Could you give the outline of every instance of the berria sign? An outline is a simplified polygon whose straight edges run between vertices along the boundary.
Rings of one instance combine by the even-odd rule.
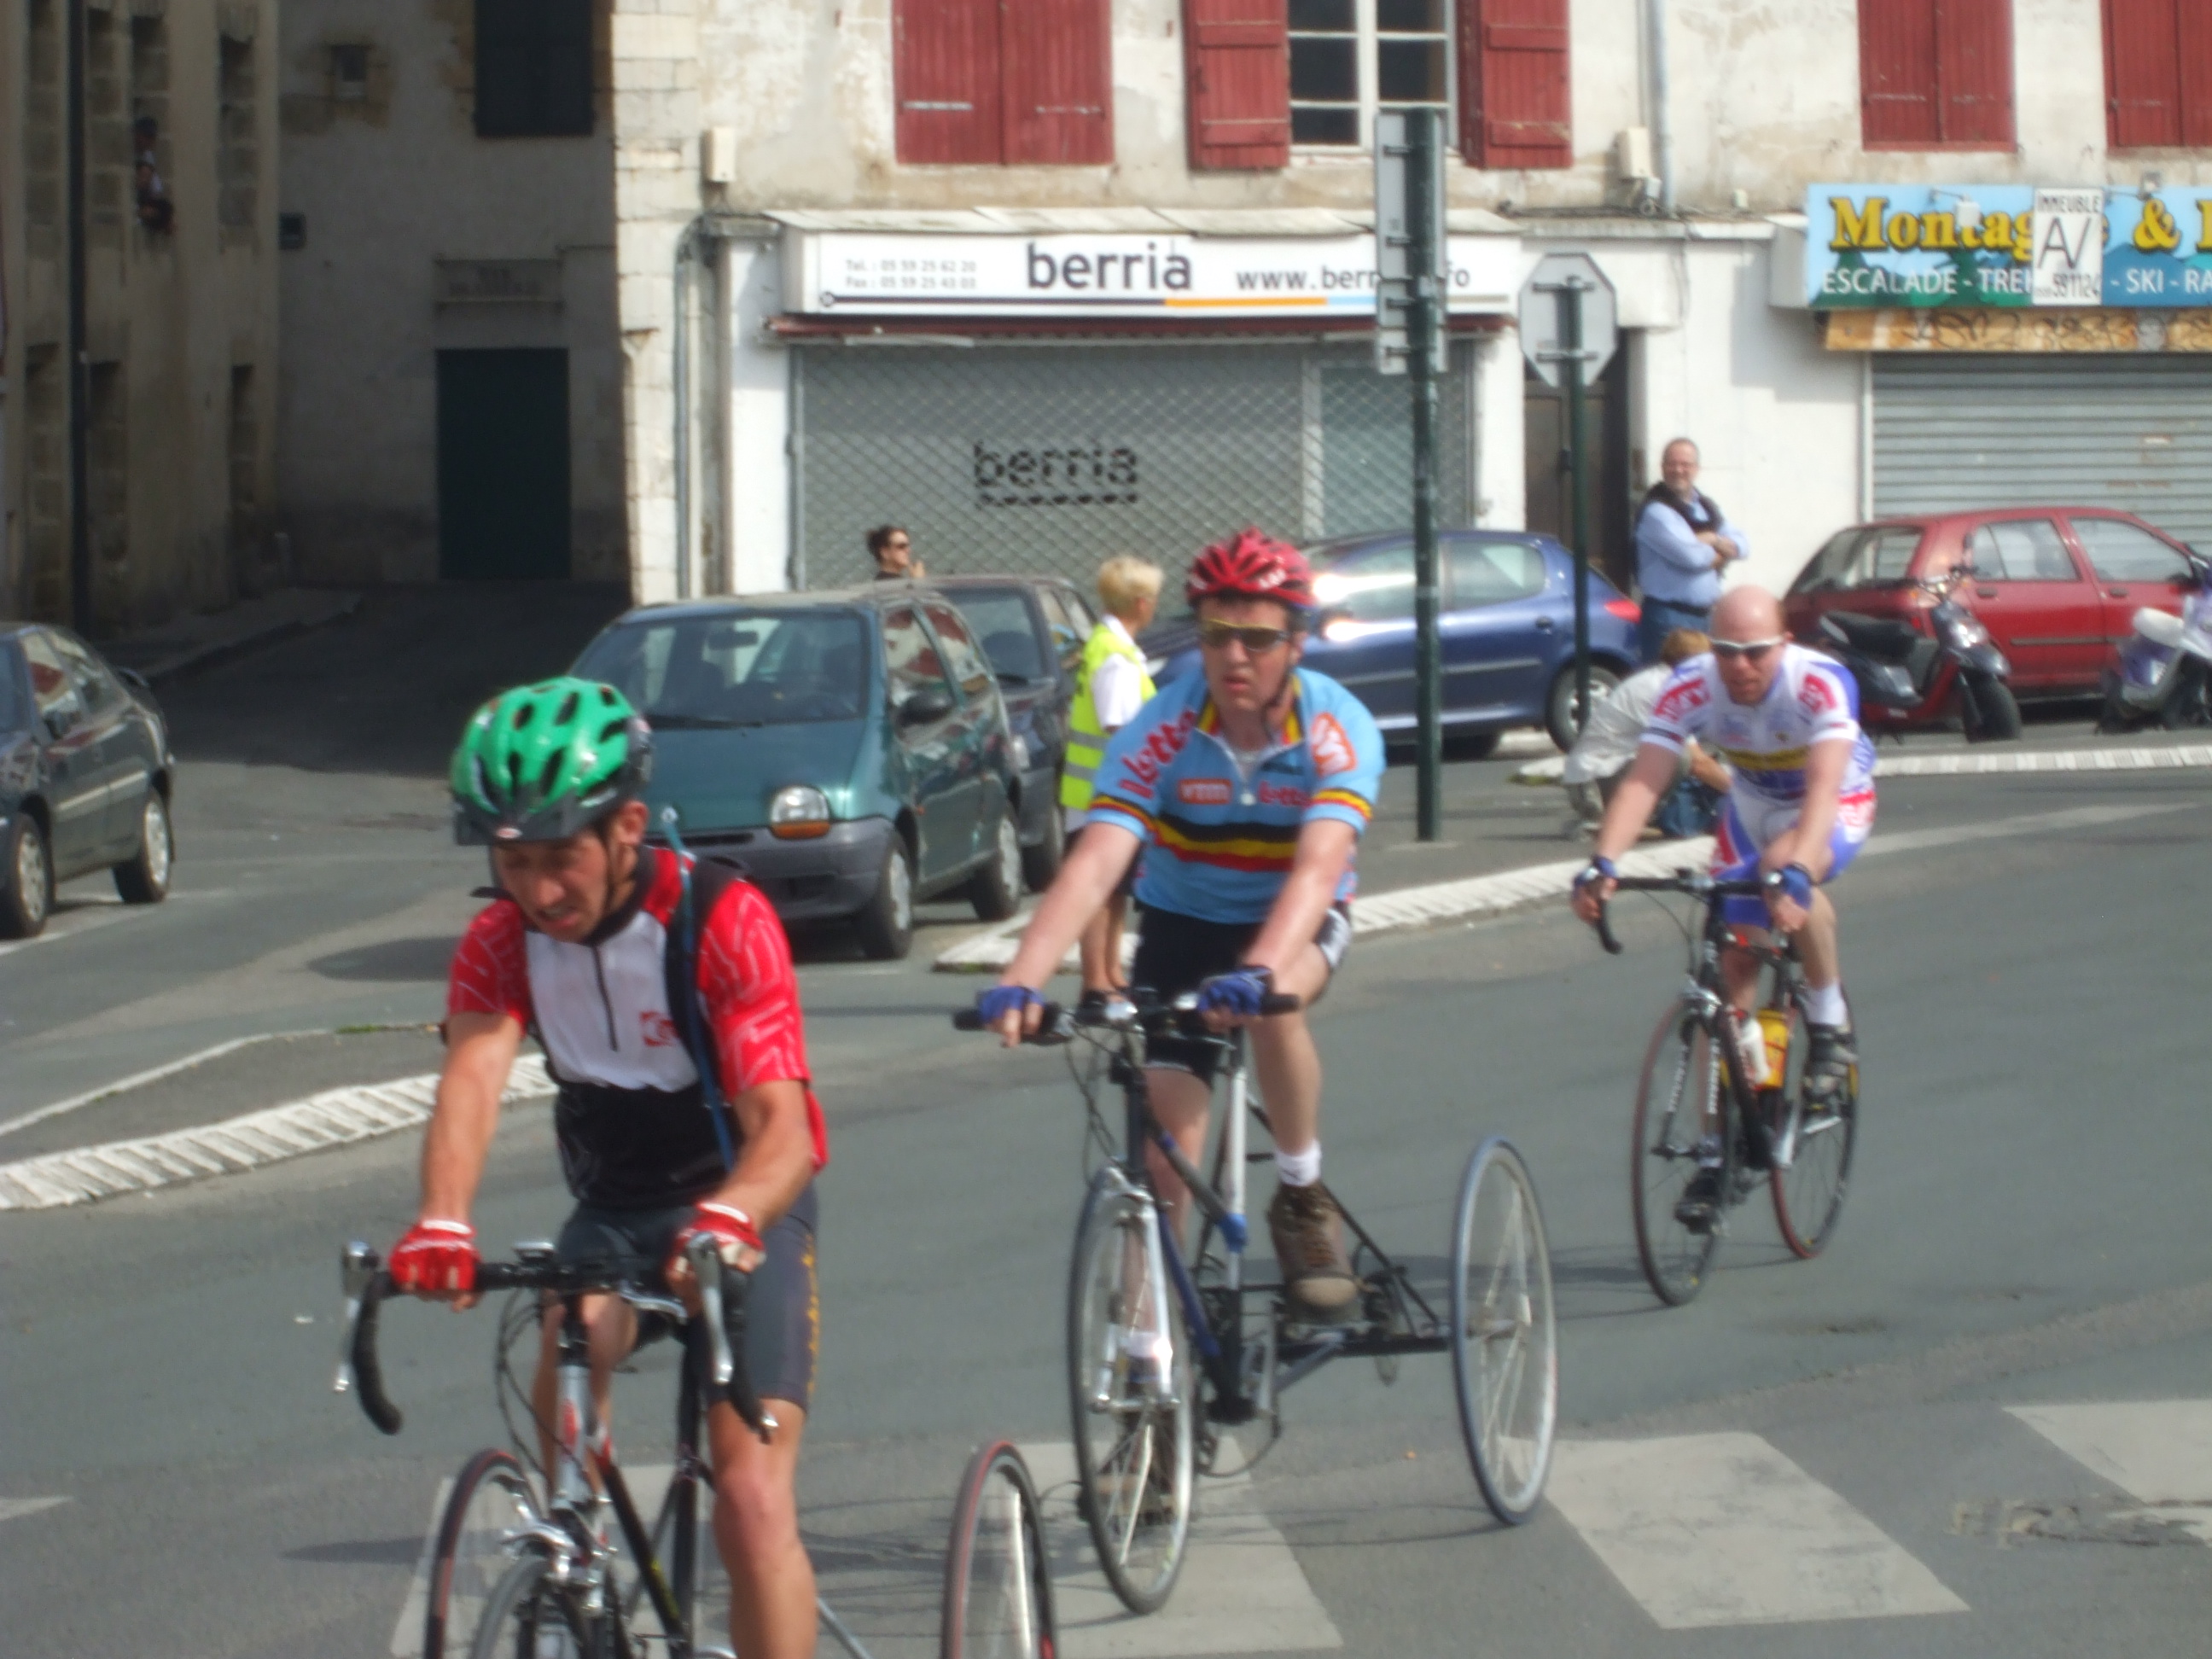
[[[972,449],[973,479],[978,507],[1130,505],[1139,501],[1139,457],[1133,447],[1095,442],[1051,447],[1005,445],[978,441]]]

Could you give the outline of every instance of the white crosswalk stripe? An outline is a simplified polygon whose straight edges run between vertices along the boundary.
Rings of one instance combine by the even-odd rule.
[[[1282,1534],[1261,1511],[1249,1474],[1200,1480],[1186,1557],[1173,1594],[1160,1612],[1142,1619],[1128,1613],[1113,1594],[1097,1563],[1089,1532],[1073,1508],[1075,1459],[1069,1442],[1026,1443],[1021,1449],[1041,1493],[1054,1559],[1054,1595],[1061,1652],[1069,1659],[1160,1659],[1167,1656],[1335,1650],[1345,1644]]]
[[[70,1502],[68,1496],[50,1496],[27,1498],[0,1498],[0,1522],[22,1518]]]
[[[2158,1401],[2014,1406],[2007,1410],[2069,1455],[2143,1504],[2212,1505],[2212,1400]]]
[[[1864,1516],[1755,1434],[1721,1433],[1638,1441],[1561,1443],[1556,1449],[1548,1496],[1621,1584],[1661,1627],[1667,1629],[1930,1614],[1966,1611],[1966,1605]]]

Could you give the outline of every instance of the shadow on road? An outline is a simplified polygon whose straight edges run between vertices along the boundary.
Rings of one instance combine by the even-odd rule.
[[[178,683],[161,694],[179,755],[186,762],[224,762],[337,772],[442,777],[464,720],[487,696],[505,687],[561,673],[599,629],[628,607],[627,590],[610,585],[545,583],[458,583],[370,589],[354,616]]]
[[[325,978],[346,981],[388,982],[445,982],[458,942],[452,936],[441,934],[390,940],[335,953],[311,961],[307,966]]]

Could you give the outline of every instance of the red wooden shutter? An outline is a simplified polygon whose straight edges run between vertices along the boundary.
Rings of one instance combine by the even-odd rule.
[[[1868,149],[1932,146],[1942,141],[1936,94],[1936,25],[1932,0],[1859,0],[1860,66],[1863,145]]]
[[[2191,0],[2105,0],[2104,16],[2109,143],[2114,149],[2212,146],[2212,10]]]
[[[895,0],[895,79],[896,147],[900,161],[907,163],[998,163],[1003,159],[1000,105],[1000,7],[997,0]]]
[[[1572,162],[1568,0],[1461,0],[1458,11],[1461,84],[1461,149],[1468,164],[1492,169],[1566,167]]]
[[[1936,0],[1936,55],[1941,137],[1946,145],[2011,146],[2014,137],[2010,0]]]
[[[1008,163],[1105,164],[1113,160],[1109,0],[1012,0],[1004,12],[1004,155]]]
[[[1290,140],[1287,0],[1184,0],[1190,166],[1194,169],[1268,169],[1287,166]]]

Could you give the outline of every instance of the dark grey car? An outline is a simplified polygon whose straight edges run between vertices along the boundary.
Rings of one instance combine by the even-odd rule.
[[[176,769],[165,721],[146,682],[129,671],[118,671],[73,634],[46,624],[0,624],[0,935],[20,938],[39,934],[49,919],[56,884],[100,869],[112,868],[118,893],[129,903],[154,903],[167,896],[174,849],[169,812]]]

